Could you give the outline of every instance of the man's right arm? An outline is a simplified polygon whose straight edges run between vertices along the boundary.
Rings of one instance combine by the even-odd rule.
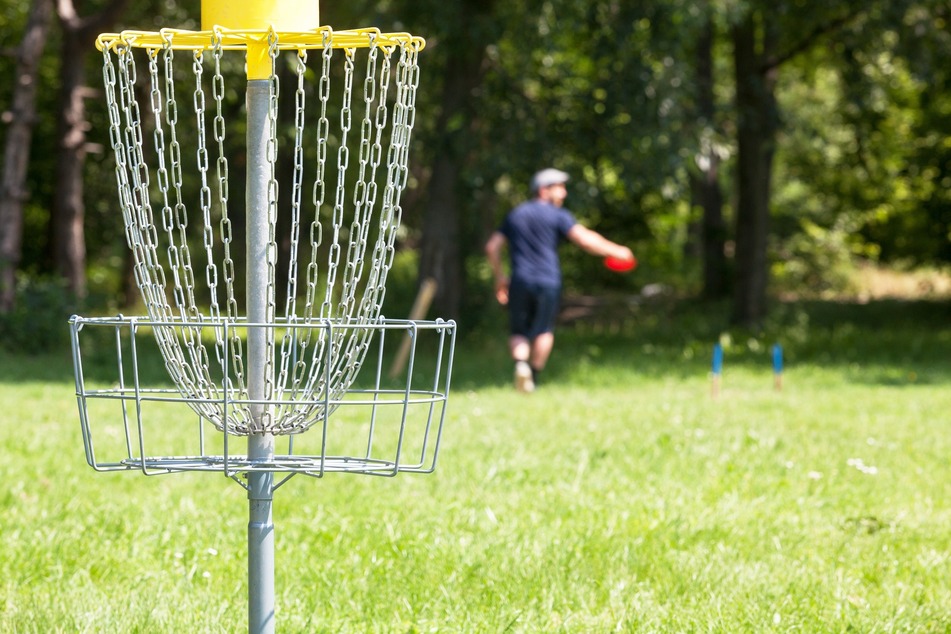
[[[505,305],[508,303],[508,290],[509,280],[504,271],[502,261],[502,250],[507,241],[504,235],[498,231],[494,231],[485,245],[485,252],[493,274],[495,285],[495,291],[496,297],[500,304]]]

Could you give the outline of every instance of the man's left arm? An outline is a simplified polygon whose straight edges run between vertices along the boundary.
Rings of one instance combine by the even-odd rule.
[[[602,257],[613,257],[622,260],[630,260],[634,257],[632,251],[627,247],[609,240],[597,232],[575,223],[566,234],[569,240],[590,254]]]

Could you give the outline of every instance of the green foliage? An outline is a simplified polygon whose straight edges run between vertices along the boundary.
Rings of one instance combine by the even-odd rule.
[[[853,233],[840,227],[825,228],[805,220],[801,224],[801,231],[794,234],[782,243],[780,256],[775,258],[771,271],[775,293],[788,292],[818,296],[826,292],[833,292],[838,295],[850,291],[850,281],[855,268],[855,255],[849,248]]]
[[[691,293],[699,288],[699,264],[690,248],[695,218],[688,179],[702,153],[713,148],[722,159],[721,180],[725,194],[735,192],[732,169],[736,123],[729,29],[749,10],[767,10],[774,25],[776,54],[797,53],[778,67],[782,127],[775,164],[771,251],[778,290],[819,290],[842,287],[841,269],[852,256],[921,262],[951,261],[951,152],[945,139],[951,137],[951,77],[946,62],[951,45],[947,2],[936,0],[811,3],[805,11],[801,2],[597,2],[562,0],[543,3],[358,0],[322,7],[322,22],[341,28],[369,25],[426,35],[409,185],[404,199],[405,251],[415,250],[424,215],[426,186],[439,148],[449,145],[463,172],[456,189],[460,250],[470,276],[462,283],[478,289],[482,242],[504,213],[527,195],[527,178],[541,165],[555,165],[573,174],[568,205],[585,224],[632,246],[656,278]],[[87,249],[93,288],[115,297],[120,293],[125,243],[116,200],[103,99],[87,99],[90,151],[85,180]],[[30,176],[22,270],[32,276],[50,273],[49,225],[55,182],[57,90],[41,90]],[[116,29],[198,28],[200,2],[152,0],[131,4]],[[709,19],[716,26],[714,48],[715,111],[711,119],[697,114],[695,42]],[[228,155],[233,162],[231,198],[239,208],[243,97],[239,87],[227,87]],[[455,111],[444,88],[451,58],[481,56],[480,82]],[[566,266],[571,287],[629,290],[628,280],[604,275],[592,262],[568,254]],[[17,45],[28,7],[18,5],[0,17],[3,45],[9,50]],[[41,85],[57,87],[59,31],[54,27],[43,58]],[[101,56],[90,45],[87,74],[91,86],[98,86]],[[194,141],[191,118],[182,115],[182,140]],[[194,200],[200,185],[186,177],[184,198]],[[14,57],[0,57],[0,70],[11,76]],[[8,107],[11,85],[0,86],[0,104]],[[488,303],[467,299],[466,313]],[[728,195],[725,215],[729,221],[735,201]]]
[[[909,115],[907,128],[902,131],[907,143],[907,163],[901,166],[902,173],[914,186],[910,189],[901,189],[896,193],[909,202],[906,214],[878,215],[866,230],[872,239],[882,244],[883,256],[893,259],[920,262],[951,262],[951,149],[947,140],[951,134],[951,74],[945,64],[937,63],[935,56],[946,56],[951,50],[951,33],[948,28],[951,18],[946,2],[924,3],[908,13],[896,40],[898,52],[906,62],[909,75],[918,87],[916,109]]]
[[[68,318],[76,311],[76,302],[69,292],[62,280],[51,278],[35,278],[20,276],[18,280],[16,305],[10,313],[0,314],[0,347],[11,352],[30,354],[48,353],[52,351],[65,349],[69,347],[66,325]]]
[[[783,144],[784,169],[776,202],[780,240],[791,233],[790,227],[796,227],[808,239],[814,237],[813,226],[821,226],[826,232],[840,231],[842,250],[865,256],[891,258],[908,250],[895,247],[906,242],[911,231],[886,236],[876,227],[914,221],[922,199],[930,197],[929,171],[910,166],[917,146],[908,142],[920,111],[917,103],[924,88],[903,61],[882,50],[861,50],[842,43],[841,68],[815,68],[816,60],[810,55],[798,69],[791,69],[789,87],[784,93],[789,118],[787,143]]]

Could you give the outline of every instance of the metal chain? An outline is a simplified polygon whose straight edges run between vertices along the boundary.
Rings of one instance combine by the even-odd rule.
[[[326,188],[326,164],[329,134],[329,120],[327,116],[328,103],[331,89],[330,74],[331,63],[334,49],[332,45],[332,32],[328,31],[323,32],[323,45],[321,71],[318,83],[318,99],[320,103],[320,116],[317,122],[316,139],[316,157],[317,165],[312,200],[314,211],[314,219],[310,226],[311,259],[307,271],[307,284],[304,317],[309,320],[312,316],[317,292],[317,284],[319,273],[317,262],[318,253],[323,239],[323,227],[320,217],[325,202]]]
[[[351,311],[353,307],[352,299],[356,290],[358,281],[362,278],[368,233],[373,209],[369,202],[375,183],[376,165],[372,165],[371,160],[373,138],[372,113],[373,103],[376,97],[376,68],[378,49],[375,44],[375,37],[371,34],[363,90],[364,112],[361,122],[358,162],[359,168],[353,196],[354,215],[350,233],[350,247],[348,253],[348,270],[350,274],[345,283],[345,295],[350,299]]]
[[[376,94],[376,60],[378,51],[373,33],[371,34],[366,73],[363,84],[364,109],[360,127],[357,179],[354,187],[353,202],[353,214],[348,235],[348,246],[338,316],[346,323],[365,323],[361,315],[354,313],[357,306],[356,295],[363,274],[370,216],[373,210],[367,203],[370,188],[367,184],[368,179],[372,180],[374,169],[369,165],[372,143],[372,103]],[[343,331],[335,341],[335,348],[342,350],[335,363],[332,382],[336,385],[347,385],[358,372],[362,362],[362,354],[371,332],[365,329],[358,328],[351,332],[345,344]]]
[[[232,224],[229,215],[229,165],[224,144],[226,136],[226,124],[224,116],[223,102],[225,94],[225,84],[221,69],[221,60],[223,51],[221,33],[216,30],[211,49],[214,62],[214,71],[212,83],[212,95],[215,102],[215,114],[213,122],[213,136],[217,145],[216,178],[218,189],[218,200],[221,216],[219,223],[219,229],[223,250],[223,274],[226,286],[225,292],[226,312],[230,320],[234,320],[238,313],[234,290],[235,275],[233,258],[231,254]]]
[[[195,89],[193,93],[193,102],[197,131],[197,144],[196,157],[198,174],[201,186],[199,192],[199,203],[202,221],[202,235],[206,258],[205,281],[213,298],[217,293],[218,274],[214,254],[214,233],[211,215],[212,195],[211,189],[208,183],[209,157],[207,146],[206,117],[206,98],[202,82],[203,74],[203,51],[196,51],[193,60],[193,71],[195,79]]]
[[[219,227],[220,238],[223,252],[222,271],[225,283],[226,319],[233,325],[238,318],[239,311],[235,293],[235,267],[231,249],[233,237],[232,224],[229,215],[229,166],[225,147],[226,129],[223,104],[225,93],[225,85],[221,67],[221,62],[223,50],[221,34],[216,30],[211,50],[214,61],[214,72],[212,86],[213,96],[216,106],[214,122],[214,136],[217,146],[216,174],[218,189],[218,200],[221,216]],[[220,364],[231,363],[233,371],[232,379],[238,393],[244,394],[247,390],[242,352],[243,344],[237,329],[232,327],[230,340],[226,343],[221,329],[215,328],[216,348]],[[221,316],[217,306],[217,295],[212,295],[212,313],[217,317]],[[231,350],[230,356],[225,352]]]
[[[149,199],[149,178],[148,167],[144,156],[140,109],[134,93],[136,70],[132,49],[126,47],[124,54],[120,54],[119,81],[120,90],[119,99],[120,106],[125,114],[125,123],[123,134],[127,173],[129,178],[127,192],[131,206],[127,228],[127,236],[136,255],[136,267],[137,281],[144,295],[151,297],[153,309],[151,316],[160,319],[169,317],[169,309],[165,295],[166,282],[164,269],[160,264],[157,254],[158,236]]]
[[[368,278],[365,282],[364,295],[357,306],[354,296],[365,270],[368,233],[376,196],[376,174],[382,152],[373,149],[380,146],[379,128],[374,128],[374,119],[379,117],[379,112],[374,110],[374,103],[378,97],[385,101],[387,85],[383,84],[377,92],[377,70],[379,51],[375,36],[371,34],[363,91],[364,115],[361,124],[361,130],[358,180],[354,193],[354,219],[351,228],[351,240],[348,255],[347,279],[344,292],[349,310],[347,318],[355,323],[364,324],[379,316],[367,313],[367,301],[375,292],[377,280],[375,266],[371,266]],[[340,384],[347,385],[355,378],[362,364],[372,332],[368,329],[357,329],[349,338],[341,356],[338,371],[341,377]],[[382,72],[381,79],[388,77],[387,72]]]
[[[202,315],[195,297],[195,279],[188,239],[188,215],[182,192],[183,176],[181,148],[178,139],[178,107],[175,89],[174,65],[175,59],[172,37],[163,33],[162,59],[164,68],[165,120],[170,139],[168,153],[171,170],[171,185],[175,199],[169,227],[167,227],[170,249],[177,248],[180,264],[180,271],[174,271],[174,265],[171,266],[177,286],[181,286],[181,292],[176,288],[175,298],[182,319],[201,320]],[[202,342],[202,332],[200,326],[190,329],[183,327],[182,334],[192,362],[188,365],[177,346],[170,357],[173,362],[181,365],[180,372],[189,378],[185,381],[194,394],[206,398],[217,397],[218,391],[210,376],[207,351]],[[211,420],[219,419],[216,408],[203,404],[199,409]],[[161,118],[156,111],[156,129],[161,128]],[[164,155],[165,148],[159,149],[157,136],[157,154]]]
[[[182,227],[176,224],[176,217],[170,202],[169,191],[170,180],[166,160],[165,128],[162,115],[165,101],[162,96],[162,82],[160,78],[158,65],[159,49],[151,49],[147,51],[149,59],[150,103],[154,122],[153,139],[157,164],[156,179],[161,199],[163,228],[166,234],[168,245],[166,251],[173,286],[172,290],[174,299],[183,320],[191,316],[185,314],[186,293],[182,283],[182,271],[187,269],[187,250],[183,253],[180,245],[176,239],[176,235],[181,235],[182,243],[187,245]],[[182,376],[183,385],[194,392],[195,387],[190,373],[184,370],[186,364],[174,334],[166,329],[160,328],[159,341],[163,347],[167,365],[176,366],[176,372]],[[183,328],[183,337],[194,361],[195,342],[195,332]],[[170,52],[170,46],[166,45],[165,51]]]
[[[352,311],[356,289],[356,274],[361,253],[360,246],[360,238],[362,234],[360,209],[354,209],[350,230],[348,234],[348,246],[343,274],[343,281],[341,294],[337,301],[337,316],[348,322],[352,316]],[[352,114],[351,99],[353,80],[355,49],[346,49],[347,55],[347,71],[345,107],[346,124],[348,128],[352,125]],[[344,204],[345,188],[338,188],[338,198],[342,209]],[[346,153],[347,164],[341,166],[344,171],[349,165],[349,148]]]
[[[309,226],[310,256],[306,274],[306,289],[303,319],[304,323],[312,323],[314,313],[320,269],[317,262],[323,238],[323,226],[321,215],[326,199],[326,167],[330,126],[327,114],[331,88],[330,73],[334,50],[332,30],[327,29],[322,34],[321,68],[317,86],[317,95],[320,106],[316,129],[316,169],[312,195],[313,219]],[[314,332],[312,328],[306,328],[298,339],[299,352],[294,371],[292,390],[296,393],[314,393],[321,377],[319,360],[323,358],[323,351],[327,336],[319,336],[308,363],[307,349],[310,345]]]
[[[334,303],[332,299],[337,282],[337,275],[340,269],[342,249],[341,242],[341,232],[345,218],[346,200],[346,175],[350,163],[349,136],[352,126],[352,96],[355,65],[354,60],[355,50],[351,48],[344,48],[344,71],[342,101],[340,116],[340,136],[337,167],[338,173],[332,222],[333,239],[328,264],[325,304],[321,311],[321,316],[327,318],[337,318],[345,325],[352,298],[347,294],[348,286],[346,282],[352,275],[352,265],[348,260],[344,265],[343,279],[344,285],[340,295]],[[344,361],[339,352],[335,358],[332,353],[343,348],[343,340],[347,335],[347,328],[338,327],[322,341],[321,352],[321,361],[333,366],[329,372],[321,369],[319,375],[326,385],[321,386],[321,390],[330,390],[331,394],[336,394],[336,390],[330,389],[341,385],[339,367]]]
[[[131,95],[130,73],[134,78],[134,68],[130,71],[129,66],[133,63],[131,47],[121,46],[116,48],[118,73],[111,68],[111,56],[107,56],[107,65],[104,71],[107,83],[112,87],[109,97],[116,164],[116,173],[120,205],[124,221],[127,244],[133,253],[135,281],[149,309],[156,304],[156,294],[150,283],[151,278],[148,274],[147,261],[148,256],[139,235],[138,221],[139,213],[133,192],[138,185],[133,172],[136,161],[135,149],[128,148],[130,138],[134,139],[135,135],[130,129],[132,117],[135,113],[131,109],[134,100]]]
[[[120,51],[119,94],[119,103],[125,116],[124,141],[124,151],[127,161],[128,189],[126,199],[131,206],[130,213],[124,215],[128,237],[136,260],[136,280],[148,308],[150,317],[159,321],[168,321],[173,316],[165,295],[166,283],[165,270],[161,265],[157,252],[159,238],[152,211],[149,195],[149,173],[145,158],[140,109],[134,93],[136,80],[135,63],[131,48],[126,48],[124,54]],[[193,393],[196,380],[194,368],[195,355],[190,356],[194,364],[187,364],[173,327],[155,327],[155,335],[170,375],[184,393]],[[161,107],[161,101],[151,98],[152,108]],[[187,341],[189,333],[184,333]]]
[[[293,328],[299,319],[296,313],[297,293],[298,259],[301,225],[301,206],[303,185],[305,112],[306,99],[304,90],[307,55],[306,49],[297,50],[295,73],[297,78],[297,88],[295,93],[293,179],[292,190],[287,291],[284,317],[288,326],[284,333],[281,346],[281,364],[278,379],[276,383],[277,400],[283,400],[283,394],[288,382],[288,374],[292,357],[300,358],[297,352],[297,331]],[[294,377],[291,387],[292,391],[300,379],[295,365],[292,373]]]
[[[197,144],[196,157],[198,174],[201,186],[199,192],[199,204],[201,212],[201,221],[202,242],[205,253],[205,280],[212,302],[212,320],[219,318],[216,303],[218,288],[218,271],[215,254],[214,224],[212,220],[212,194],[209,182],[209,158],[206,127],[207,105],[203,82],[204,59],[203,50],[195,51],[192,63],[195,85],[193,96],[193,103],[197,132]],[[186,336],[186,346],[194,359],[193,365],[196,377],[200,383],[199,387],[202,394],[217,394],[217,389],[211,377],[207,350],[202,342],[200,326],[190,330],[183,328],[183,332]],[[187,280],[188,306],[183,308],[183,313],[193,320],[202,321],[203,317],[197,306],[194,296],[194,275],[186,270]]]
[[[408,175],[408,151],[411,134],[415,119],[415,98],[419,80],[418,57],[418,47],[410,42],[400,47],[400,57],[397,67],[396,87],[397,91],[387,163],[388,168],[380,221],[380,235],[374,252],[372,269],[373,283],[367,285],[374,290],[365,294],[363,311],[364,315],[380,315],[386,292],[385,280],[392,265],[395,252],[395,243],[402,216],[402,209],[399,204],[400,194],[405,187]],[[378,125],[384,124],[378,119]]]
[[[387,98],[391,72],[391,61],[392,49],[384,50],[383,60],[379,73],[379,80],[380,94],[375,113],[375,124],[376,132],[372,150],[371,160],[374,173],[373,179],[372,196],[368,198],[367,204],[372,208],[376,205],[377,188],[376,183],[376,172],[382,159],[382,142],[387,121]],[[386,272],[380,267],[382,253],[389,225],[389,219],[386,214],[381,214],[378,233],[373,252],[366,292],[361,303],[359,314],[367,319],[380,315],[382,302],[380,298],[381,284],[381,274]],[[369,54],[373,55],[375,49]]]
[[[295,135],[294,142],[292,195],[291,208],[291,232],[289,274],[287,293],[287,303],[285,314],[289,318],[295,315],[297,295],[297,281],[298,257],[304,173],[304,144],[306,99],[305,88],[306,65],[308,55],[306,49],[300,49],[297,53],[295,70],[297,79],[297,85],[295,94],[294,127]]]
[[[277,252],[276,228],[277,224],[278,184],[276,178],[276,167],[278,152],[278,127],[277,122],[280,93],[280,84],[277,71],[278,47],[277,35],[272,30],[268,35],[268,52],[271,62],[270,94],[268,113],[269,136],[266,151],[266,159],[269,165],[269,179],[267,187],[267,217],[269,232],[266,259],[268,274],[265,320],[268,325],[265,331],[266,337],[266,348],[264,396],[265,400],[271,402],[274,397],[274,328],[270,325],[276,322],[276,299],[275,295]],[[261,420],[265,432],[273,422],[272,408],[267,408]]]
[[[346,312],[346,297],[333,301],[342,250],[340,241],[345,209],[346,173],[349,166],[349,153],[348,140],[352,119],[351,109],[354,67],[353,49],[342,49],[344,54],[341,110],[339,115],[340,131],[337,158],[337,178],[331,220],[331,239],[328,252],[324,298],[320,311],[321,320],[329,320],[340,317]],[[330,387],[340,385],[338,369],[327,369],[335,360],[333,352],[340,349],[347,329],[338,327],[323,332],[312,352],[307,380],[303,388],[304,392],[324,394],[332,400],[337,392]],[[326,113],[330,89],[330,63],[334,49],[329,32],[324,37],[323,63],[318,95],[321,102],[321,118],[318,128],[319,139],[318,152],[319,177],[323,177],[329,129]],[[325,186],[321,179],[314,187],[320,186],[320,201],[322,206]],[[312,250],[316,258],[318,243],[314,240],[312,228]],[[315,222],[319,224],[319,206]],[[316,265],[312,270],[316,275]]]
[[[178,138],[178,106],[175,92],[174,69],[174,49],[170,36],[163,37],[163,54],[165,105],[165,121],[169,134],[168,156],[171,168],[170,177],[170,185],[174,192],[175,201],[170,224],[178,234],[178,245],[181,268],[179,284],[189,293],[189,301],[192,306],[196,305],[194,295],[194,272],[187,236],[188,218],[187,210],[184,203],[182,188],[183,184],[181,148]],[[170,235],[170,246],[175,244],[174,238]]]
[[[175,238],[176,232],[181,236],[181,243],[186,244],[183,226],[178,222],[182,217],[176,215],[171,203],[169,190],[171,185],[171,179],[166,160],[166,140],[163,118],[164,106],[168,100],[163,98],[161,90],[163,83],[159,76],[158,62],[159,58],[159,49],[148,50],[151,88],[151,106],[155,121],[153,136],[157,162],[156,179],[161,198],[163,227],[168,237],[167,255],[173,284],[173,291],[177,306],[185,303],[184,292],[180,272],[188,263],[183,261],[187,256],[187,251],[183,252]],[[171,52],[170,43],[166,43],[164,60],[166,63]],[[171,132],[174,139],[174,127]],[[167,89],[167,80],[164,85]]]
[[[349,149],[347,144],[351,123],[351,102],[353,75],[353,49],[344,49],[344,68],[345,72],[343,86],[342,106],[340,114],[340,137],[337,158],[337,181],[332,218],[332,236],[328,260],[327,283],[324,301],[321,307],[320,317],[329,319],[336,316],[340,313],[333,309],[333,292],[336,285],[336,276],[340,263],[341,248],[340,243],[340,230],[343,223],[345,205],[346,173],[349,162]]]

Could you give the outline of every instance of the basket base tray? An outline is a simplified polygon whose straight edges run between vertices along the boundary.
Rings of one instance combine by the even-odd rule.
[[[167,473],[188,471],[211,472],[221,472],[227,475],[255,472],[296,473],[319,476],[325,473],[357,473],[381,475],[395,475],[401,471],[420,471],[419,465],[401,465],[388,461],[340,456],[276,455],[269,460],[250,460],[245,456],[203,455],[205,456],[167,456],[124,459],[116,468],[130,470],[139,470],[156,473]]]

